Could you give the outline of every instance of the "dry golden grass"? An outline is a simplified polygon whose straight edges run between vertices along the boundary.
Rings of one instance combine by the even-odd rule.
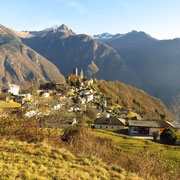
[[[135,175],[131,173],[127,173],[121,168],[117,166],[110,166],[104,163],[100,160],[96,158],[89,156],[81,156],[77,157],[72,154],[64,149],[57,149],[49,147],[47,144],[43,143],[33,144],[34,143],[29,144],[25,142],[15,141],[9,141],[0,139],[0,179],[6,179],[10,180],[15,179],[50,179],[59,179],[70,180],[82,179],[86,180],[97,179],[102,179],[106,180],[111,179],[131,179],[133,180],[140,179]]]

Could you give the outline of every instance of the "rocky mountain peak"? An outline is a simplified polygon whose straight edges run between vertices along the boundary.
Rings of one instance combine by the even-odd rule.
[[[63,25],[59,26],[57,30],[61,32],[63,32],[69,35],[75,35],[75,34],[71,29],[66,26],[67,25],[61,24]]]

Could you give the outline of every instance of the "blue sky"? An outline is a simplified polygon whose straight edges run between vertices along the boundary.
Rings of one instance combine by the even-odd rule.
[[[40,30],[58,24],[64,24],[71,28],[75,33],[83,33],[91,35],[95,34],[99,34],[104,32],[108,32],[113,34],[118,33],[126,33],[133,30],[144,31],[154,37],[160,39],[166,39],[180,37],[180,0],[0,0],[0,23],[7,27],[13,28],[15,30]]]

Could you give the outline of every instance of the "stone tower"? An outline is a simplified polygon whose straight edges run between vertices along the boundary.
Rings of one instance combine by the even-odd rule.
[[[78,69],[77,68],[73,68],[73,74],[77,76],[78,76]]]
[[[82,80],[84,78],[84,74],[82,69],[81,68],[80,77]]]

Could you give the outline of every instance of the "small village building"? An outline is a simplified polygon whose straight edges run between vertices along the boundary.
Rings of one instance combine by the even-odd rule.
[[[112,110],[111,109],[107,109],[106,112],[108,113],[112,113]]]
[[[31,110],[33,111],[29,111],[25,113],[25,116],[28,117],[32,117],[36,115],[39,111],[40,110]]]
[[[51,95],[47,92],[45,93],[43,93],[42,96],[46,98],[50,96]]]
[[[3,88],[3,92],[6,92],[11,93],[11,94],[16,96],[19,95],[20,87],[18,85],[12,84],[8,84],[7,86]]]
[[[102,100],[100,103],[100,106],[104,108],[108,107],[107,106],[107,101]]]
[[[43,94],[43,90],[37,90],[37,92],[40,96],[41,95]]]
[[[166,128],[170,128],[174,129],[175,128],[173,124],[171,122],[164,120],[153,120],[156,121],[158,124],[160,132],[161,131],[162,131]]]
[[[95,99],[99,99],[100,98],[100,94],[98,93],[94,93],[94,97]]]
[[[74,107],[70,107],[68,110],[68,112],[73,112],[74,111]]]
[[[31,97],[32,97],[30,93],[26,93],[28,94],[21,94],[19,95],[25,98],[25,100],[29,101],[30,99],[31,101]]]
[[[89,89],[84,90],[82,94],[83,95],[88,95],[93,93],[93,90],[88,88]]]
[[[80,86],[83,87],[84,85],[83,81],[82,83],[81,81]]]
[[[126,120],[115,117],[108,117],[110,118],[104,117],[100,117],[102,118],[98,118],[94,121],[94,125],[93,128],[98,129],[124,129],[125,127],[125,121]]]
[[[56,104],[58,105],[54,105],[52,109],[53,110],[59,110],[61,108],[61,104]]]
[[[89,102],[91,102],[93,99],[93,94],[89,94],[84,97],[86,97],[86,101]]]
[[[158,132],[168,127],[173,128],[173,126],[170,122],[162,120],[127,120],[126,124],[129,128],[129,134],[132,135],[152,135],[154,131]]]
[[[23,96],[16,96],[14,99],[14,101],[18,103],[23,104],[25,103],[25,97]]]
[[[86,102],[86,99],[84,98],[82,98],[78,100],[78,103],[83,104],[87,103]]]
[[[85,80],[84,83],[86,86],[89,86],[93,84],[94,83],[93,79],[87,79],[89,80]]]

